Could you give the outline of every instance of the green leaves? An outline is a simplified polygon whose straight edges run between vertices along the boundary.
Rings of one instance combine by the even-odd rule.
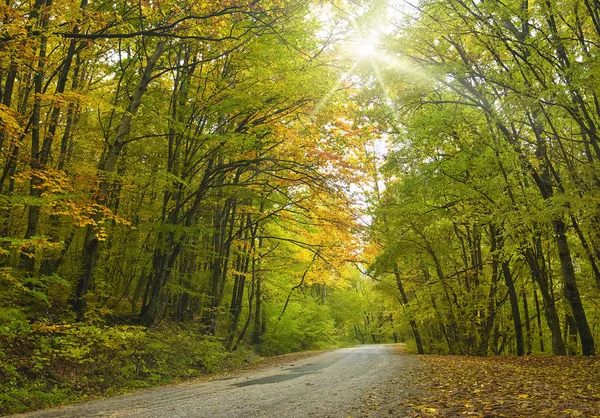
[[[374,240],[383,246],[374,270],[383,275],[391,273],[383,267],[399,263],[410,279],[430,287],[417,290],[418,299],[430,301],[439,318],[430,327],[441,327],[451,352],[456,349],[452,340],[470,345],[480,337],[485,345],[485,327],[498,327],[500,313],[507,309],[499,292],[511,292],[509,284],[497,286],[498,279],[527,265],[534,277],[562,276],[562,283],[553,282],[546,295],[546,308],[552,311],[550,294],[562,296],[563,286],[589,288],[589,274],[572,275],[571,263],[597,271],[598,256],[589,245],[599,241],[594,220],[597,182],[588,176],[598,160],[594,128],[598,123],[594,102],[582,70],[596,68],[597,57],[587,53],[600,34],[592,29],[591,15],[580,13],[586,2],[524,4],[519,2],[440,2],[433,0],[418,4],[419,12],[409,17],[388,40],[390,56],[380,60],[378,76],[388,102],[399,103],[401,111],[388,116],[391,125],[402,127],[389,135],[390,155],[382,171],[388,179],[383,197],[375,210]],[[566,291],[564,295],[581,320],[580,330],[586,330],[586,313],[595,317],[595,307],[588,302],[584,307]],[[526,264],[522,255],[536,245],[537,263],[544,266],[540,273],[533,264]],[[412,70],[394,64],[393,54],[411,60]],[[567,236],[556,232],[565,220],[573,225]],[[511,297],[511,316],[514,320],[520,309],[515,297]],[[412,76],[415,67],[428,80],[427,84]],[[494,240],[492,230],[501,230],[500,249]],[[528,280],[521,279],[526,292],[530,292]],[[374,89],[372,94],[382,96],[382,89]],[[542,288],[551,285],[540,278]],[[556,325],[548,325],[557,336]],[[451,329],[462,328],[458,335]],[[519,320],[513,327],[523,327]],[[582,340],[592,341],[583,334]]]

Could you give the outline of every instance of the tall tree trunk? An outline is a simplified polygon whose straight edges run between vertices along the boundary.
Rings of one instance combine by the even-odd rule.
[[[564,290],[565,297],[570,305],[572,313],[580,338],[582,351],[583,355],[590,356],[595,355],[595,343],[584,309],[576,282],[575,273],[566,235],[566,227],[563,221],[557,220],[553,222],[555,240],[557,244],[565,285]]]
[[[531,356],[532,350],[532,341],[531,326],[530,315],[528,306],[527,295],[523,289],[522,296],[524,312],[525,319],[526,337],[526,354]]]
[[[552,220],[552,224],[554,231],[554,239],[557,246],[565,287],[564,294],[570,305],[580,337],[582,346],[583,355],[595,355],[595,344],[581,300],[576,280],[574,268],[566,233],[566,225],[560,216]],[[550,204],[554,194],[550,173],[554,173],[559,185],[560,179],[547,155],[547,146],[542,127],[538,120],[537,111],[529,114],[532,129],[536,139],[536,156],[539,161],[539,174],[532,169],[531,173],[542,196]]]
[[[399,269],[397,263],[394,266],[394,273],[396,280],[396,284],[401,296],[401,300],[404,306],[408,305],[409,301],[405,291],[403,285]],[[412,317],[408,317],[409,324],[413,333],[417,347],[418,354],[424,354],[424,351],[420,334],[416,322]]]
[[[253,307],[254,295],[256,291],[257,277],[257,258],[253,252],[251,258],[251,284],[250,293],[248,297],[248,314],[244,326],[231,350],[234,351],[236,350],[240,343],[244,338],[249,328],[250,324],[253,320]],[[253,235],[253,245],[255,246],[256,237],[256,233],[258,230],[258,222],[256,225],[256,231]]]
[[[522,357],[525,353],[522,324],[519,307],[518,300],[513,278],[510,269],[509,263],[505,261],[502,264],[502,270],[509,296],[511,307],[511,311],[515,332],[517,351],[517,355]]]
[[[236,212],[236,202],[233,200],[228,200],[225,205],[217,207],[215,211],[213,242],[214,255],[211,264],[211,278],[209,292],[209,311],[203,315],[203,323],[208,334],[215,335],[217,326],[218,314],[218,310],[221,305],[224,287],[228,269]]]
[[[567,353],[570,355],[577,355],[577,336],[578,332],[576,322],[571,314],[567,313],[565,316],[565,342],[567,346]]]
[[[536,313],[538,332],[538,339],[540,346],[540,352],[545,352],[544,340],[543,333],[541,317],[541,313],[539,301],[536,289],[535,290],[535,285],[531,285],[533,286],[534,301],[535,303]]]
[[[159,234],[158,241],[160,244],[154,251],[152,265],[152,270],[147,284],[148,288],[147,292],[146,303],[142,308],[140,314],[140,323],[148,327],[154,324],[161,316],[161,314],[164,310],[161,305],[162,291],[165,285],[170,278],[171,272],[182,249],[184,237],[175,237],[173,233],[169,232]]]
[[[541,268],[539,263],[538,258],[532,249],[528,247],[525,251],[525,257],[531,271],[533,280],[538,284],[544,305],[544,311],[547,324],[551,332],[552,340],[552,350],[554,354],[561,355],[566,355],[566,348],[563,341],[560,328],[560,321],[557,313],[553,296],[549,287],[549,283],[545,268]]]
[[[243,234],[244,240],[244,244],[239,255],[238,268],[238,272],[235,276],[234,290],[232,294],[232,298],[230,306],[230,313],[232,320],[229,332],[229,341],[227,346],[228,350],[233,350],[238,325],[240,320],[243,307],[243,299],[246,281],[246,277],[250,270],[251,261],[254,257],[253,254],[255,247],[255,241],[258,228],[258,222],[253,226],[250,214],[246,215],[245,229]],[[252,317],[250,307],[248,313],[248,318]]]
[[[499,274],[499,265],[500,263],[498,253],[499,241],[496,229],[493,225],[489,225],[491,246],[490,251],[492,255],[492,269],[490,286],[486,316],[481,327],[480,334],[481,342],[475,353],[480,356],[484,356],[488,355],[490,336],[494,327],[494,322],[496,315],[496,297]]]
[[[262,341],[261,323],[262,311],[262,276],[261,271],[262,257],[259,257],[258,260],[253,260],[253,277],[255,281],[255,310],[254,314],[252,338],[251,339],[253,345],[259,345]],[[257,250],[261,250],[263,243],[263,238],[259,238]]]
[[[180,322],[183,322],[188,319],[191,319],[190,304],[191,299],[190,292],[192,288],[192,278],[196,272],[197,268],[195,245],[196,241],[194,236],[188,240],[186,247],[182,252],[181,261],[179,267],[179,271],[182,289],[180,294],[178,295],[174,314],[175,319]]]
[[[214,254],[211,264],[211,281],[208,295],[210,303],[208,312],[204,313],[202,320],[206,332],[211,335],[215,335],[217,326],[218,314],[218,310],[222,303],[229,264],[232,243],[234,236],[234,231],[236,223],[237,205],[237,197],[229,197],[223,205],[218,205],[215,210],[214,221],[213,246]],[[238,169],[232,182],[232,185],[238,185],[243,170]],[[225,184],[225,178],[222,176],[216,180],[216,187],[219,192],[221,187]],[[221,158],[216,167],[222,167],[224,163]]]
[[[42,119],[41,114],[43,86],[45,79],[45,70],[47,39],[45,32],[48,26],[49,18],[48,13],[42,13],[40,20],[40,28],[42,32],[40,39],[39,51],[37,61],[37,67],[34,79],[34,93],[35,95],[31,119],[31,146],[30,165],[32,172],[29,194],[35,200],[29,205],[28,212],[28,216],[27,227],[24,238],[27,239],[36,235],[39,215],[40,203],[37,201],[41,195],[41,179],[38,175],[43,163],[40,151],[40,144],[42,125]],[[35,246],[21,253],[21,264],[24,269],[29,272],[33,272],[35,265]],[[53,0],[46,0],[46,7],[51,6]]]
[[[115,169],[131,127],[131,123],[139,108],[143,97],[153,77],[154,70],[166,46],[166,41],[160,39],[153,53],[148,59],[144,72],[138,83],[134,92],[129,101],[128,106],[122,117],[114,139],[108,144],[108,148],[98,165],[99,170],[104,174],[99,186],[99,195],[97,199],[97,204],[104,205],[109,193],[110,181],[109,176]],[[91,224],[86,230],[81,257],[81,269],[76,281],[74,297],[71,302],[78,321],[83,321],[86,310],[86,296],[88,292],[98,252],[99,242],[94,228]],[[93,216],[95,221],[100,221],[101,214]]]

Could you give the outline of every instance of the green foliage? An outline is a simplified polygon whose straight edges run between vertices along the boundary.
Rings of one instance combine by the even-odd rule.
[[[330,347],[334,342],[335,332],[334,321],[331,317],[328,306],[320,305],[310,299],[290,302],[284,316],[280,318],[274,312],[270,315],[271,321],[268,325],[267,332],[263,338],[263,342],[260,348],[260,352],[266,355],[272,355],[307,350],[321,349]]]
[[[328,303],[332,317],[335,323],[335,327],[341,335],[339,336],[342,342],[353,343],[358,342],[355,331],[355,326],[363,323],[363,317],[365,309],[365,298],[359,292],[354,289],[333,292],[329,297]]]
[[[381,171],[387,184],[374,205],[374,220],[371,237],[378,256],[370,269],[379,280],[393,282],[394,268],[406,293],[400,299],[403,321],[409,323],[412,333],[419,328],[428,351],[462,354],[525,354],[536,350],[593,355],[599,335],[597,302],[600,286],[598,208],[598,177],[591,176],[599,160],[596,80],[583,74],[598,69],[598,55],[589,53],[600,36],[593,5],[577,0],[565,2],[473,2],[426,0],[384,42],[388,56],[378,61],[379,86],[371,86],[371,92],[390,110],[384,120],[394,131],[388,135],[390,151]]]
[[[115,392],[128,388],[142,387],[200,375],[220,369],[228,357],[220,341],[203,335],[197,327],[178,325],[165,326],[150,330],[135,326],[99,326],[86,324],[48,325],[37,324],[31,327],[17,320],[12,321],[13,327],[3,326],[11,332],[2,334],[0,357],[0,399],[5,400],[1,405],[0,413],[10,413],[54,405],[84,396]]]

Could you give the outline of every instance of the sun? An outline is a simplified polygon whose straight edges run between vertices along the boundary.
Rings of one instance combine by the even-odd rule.
[[[356,42],[356,48],[354,53],[360,57],[368,57],[374,55],[376,51],[376,43],[369,39],[361,39]]]
[[[376,34],[372,34],[365,37],[360,37],[350,42],[349,43],[348,47],[351,54],[354,55],[360,59],[365,58],[372,57],[377,54],[378,50],[379,42],[379,38]]]

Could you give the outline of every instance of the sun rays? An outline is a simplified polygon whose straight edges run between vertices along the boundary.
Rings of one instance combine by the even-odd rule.
[[[360,36],[354,39],[349,40],[347,48],[351,54],[356,56],[358,59],[362,59],[370,57],[376,54],[378,50],[380,39],[380,35],[374,31],[366,36]]]
[[[392,123],[396,122],[394,107],[394,91],[399,85],[412,82],[421,82],[429,79],[422,69],[403,56],[399,47],[393,43],[393,33],[398,29],[398,21],[407,19],[407,9],[399,7],[394,0],[390,0],[381,10],[367,12],[363,10],[347,13],[342,20],[335,20],[333,11],[329,9],[319,12],[318,17],[322,23],[328,36],[324,37],[328,42],[335,38],[336,46],[332,48],[337,56],[335,65],[343,68],[337,81],[315,106],[312,113],[317,115],[330,102],[338,91],[345,88],[361,88],[369,85],[379,90],[379,103],[389,108],[388,117]],[[331,36],[334,28],[340,31],[336,36]]]

